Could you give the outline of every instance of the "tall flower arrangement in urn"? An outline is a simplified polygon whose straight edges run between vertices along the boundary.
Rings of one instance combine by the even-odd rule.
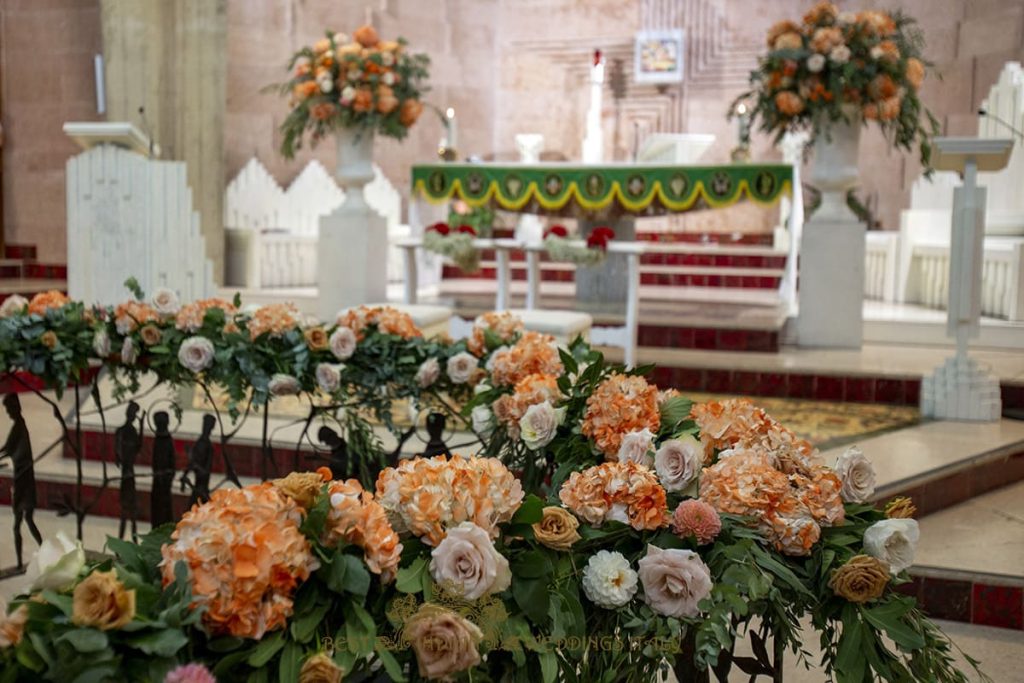
[[[768,52],[762,56],[750,77],[752,90],[740,96],[753,101],[751,115],[764,131],[774,133],[777,141],[786,131],[810,129],[815,136],[830,136],[834,125],[872,121],[878,124],[894,146],[910,151],[917,147],[923,166],[929,167],[931,152],[930,138],[938,131],[938,122],[922,103],[919,94],[929,65],[923,56],[924,38],[914,19],[899,12],[888,13],[883,11],[841,12],[831,2],[821,2],[806,13],[801,22],[786,20],[772,25],[767,36]]]
[[[339,129],[356,129],[402,140],[423,111],[422,95],[427,89],[429,57],[424,54],[407,52],[405,39],[382,40],[373,26],[361,26],[350,36],[327,30],[326,37],[295,52],[289,63],[291,78],[281,86],[282,93],[290,96],[291,111],[280,128],[283,134],[281,153],[290,159],[302,145],[305,134],[309,133],[313,145],[328,134]]]

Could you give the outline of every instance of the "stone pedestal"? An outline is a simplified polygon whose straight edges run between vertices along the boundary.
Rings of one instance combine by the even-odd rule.
[[[576,300],[584,304],[587,311],[594,311],[603,308],[620,312],[627,298],[628,285],[627,280],[628,269],[626,258],[610,254],[603,262],[595,266],[579,266],[576,271]],[[581,219],[579,223],[580,236],[586,238],[596,227],[605,226],[612,228],[615,233],[614,239],[618,241],[635,241],[635,219],[627,216],[619,218],[613,222]]]
[[[325,321],[333,321],[341,309],[386,300],[388,241],[386,219],[370,207],[365,200],[363,188],[374,176],[372,165],[373,135],[369,132],[357,133],[343,129],[337,133],[338,155],[337,175],[346,192],[345,202],[330,214],[320,219],[318,255],[318,315]]]
[[[997,421],[1001,414],[1001,393],[998,379],[990,373],[989,369],[965,355],[957,355],[950,358],[930,375],[923,378],[921,392],[921,415],[933,418],[978,421]]]
[[[813,347],[858,348],[863,344],[863,298],[865,255],[865,225],[855,220],[822,221],[813,220],[804,226],[800,246],[799,281],[799,313],[797,323],[798,342],[800,346]]]

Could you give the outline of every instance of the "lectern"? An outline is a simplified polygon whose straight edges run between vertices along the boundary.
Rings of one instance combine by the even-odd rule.
[[[956,354],[923,380],[921,395],[921,412],[926,417],[957,420],[990,421],[999,419],[1001,412],[1000,382],[987,369],[968,355],[969,338],[977,337],[980,331],[981,292],[986,196],[986,188],[977,186],[977,171],[999,171],[1007,165],[1013,146],[1012,139],[950,138],[936,138],[934,164],[936,170],[955,171],[961,174],[963,185],[955,189],[952,222],[947,335],[956,338]]]

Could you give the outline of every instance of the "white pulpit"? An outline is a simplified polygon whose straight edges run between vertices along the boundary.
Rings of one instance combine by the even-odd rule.
[[[987,421],[1000,419],[1001,403],[999,381],[987,369],[968,356],[969,339],[978,336],[980,331],[982,272],[985,223],[986,188],[977,186],[978,171],[998,171],[1007,165],[1014,142],[1009,139],[955,138],[936,138],[934,164],[937,170],[956,171],[962,175],[963,185],[954,189],[952,221],[947,335],[956,338],[957,353],[922,381],[921,409],[923,416],[944,419]]]
[[[207,259],[197,211],[193,210],[185,162],[152,160],[150,140],[130,123],[116,122],[65,123],[63,130],[85,150],[68,160],[66,168],[68,256],[68,289],[71,297],[88,303],[118,304],[131,296],[123,283],[132,276],[148,294],[161,287],[174,289],[184,301],[210,296],[214,289],[212,263]]]

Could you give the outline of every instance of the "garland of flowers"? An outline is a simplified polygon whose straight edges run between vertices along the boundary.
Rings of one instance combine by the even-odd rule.
[[[169,292],[160,292],[148,303],[140,296],[116,308],[88,308],[52,293],[0,307],[0,352],[9,371],[39,369],[47,385],[59,386],[95,360],[129,374],[142,366],[169,383],[214,380],[262,394],[261,400],[284,394],[425,399],[442,389],[469,424],[487,424],[479,454],[407,460],[383,470],[372,486],[332,479],[327,469],[215,493],[209,502],[193,507],[175,527],[157,528],[136,544],[109,538],[110,557],[87,559],[79,543],[46,541],[31,588],[0,613],[0,679],[187,681],[326,680],[386,675],[390,680],[444,680],[465,675],[477,680],[651,680],[672,665],[681,681],[712,667],[722,677],[734,666],[771,676],[782,666],[764,644],[772,639],[775,653],[800,651],[805,616],[821,639],[823,668],[838,681],[887,680],[968,681],[954,663],[952,644],[897,587],[906,581],[919,531],[909,499],[892,500],[883,510],[873,507],[874,475],[870,460],[852,448],[829,468],[814,448],[745,399],[694,405],[674,390],[660,390],[645,378],[646,370],[611,365],[580,339],[563,348],[504,313],[481,317],[468,341],[424,340],[407,316],[388,308],[354,308],[328,327],[302,318],[292,307],[276,305],[245,313],[237,301],[208,300],[180,306]],[[734,659],[735,640],[750,638],[753,656]],[[353,445],[352,457],[369,455]]]
[[[595,228],[582,244],[577,240],[569,239],[567,229],[561,225],[554,225],[547,230],[544,235],[544,245],[549,258],[553,261],[573,263],[577,265],[592,266],[603,262],[607,254],[607,246],[610,240],[614,238],[614,231],[610,228],[603,226]]]
[[[454,229],[445,223],[439,222],[428,227],[424,234],[424,248],[452,260],[459,269],[466,273],[473,273],[478,271],[480,266],[480,252],[474,245],[474,241],[477,237],[476,229],[469,225],[461,225]]]
[[[753,99],[752,120],[760,119],[762,130],[775,134],[778,141],[787,130],[811,129],[815,135],[828,135],[831,126],[838,122],[851,120],[851,111],[866,121],[875,121],[894,146],[908,150],[917,146],[923,166],[930,168],[931,147],[930,138],[938,133],[939,123],[921,101],[919,92],[929,66],[923,56],[924,40],[915,20],[897,11],[891,14],[882,11],[842,12],[831,2],[822,1],[804,15],[802,23],[781,21],[772,26],[767,35],[768,51],[749,78],[753,89],[737,100]]]
[[[295,52],[288,64],[293,76],[279,87],[282,93],[289,95],[291,111],[281,126],[282,138],[281,153],[290,159],[302,145],[303,136],[309,131],[313,145],[333,130],[340,128],[357,128],[368,134],[375,132],[401,140],[423,112],[422,94],[427,90],[429,59],[426,55],[406,53],[406,40],[382,41],[373,26],[364,25],[353,32],[351,38],[343,33],[326,32],[326,37]]]

